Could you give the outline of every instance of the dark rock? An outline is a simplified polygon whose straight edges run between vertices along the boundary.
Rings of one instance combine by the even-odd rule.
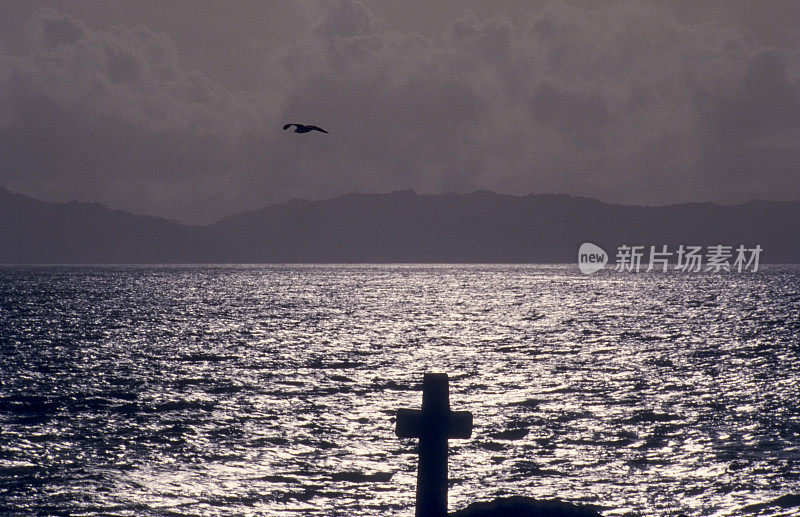
[[[578,505],[556,499],[548,500],[538,500],[527,497],[515,496],[506,498],[500,498],[487,502],[476,502],[463,509],[450,513],[450,517],[601,517],[596,507],[588,505]]]

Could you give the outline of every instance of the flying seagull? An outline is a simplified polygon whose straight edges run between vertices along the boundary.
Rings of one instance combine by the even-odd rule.
[[[290,123],[283,126],[283,130],[288,130],[291,126],[295,126],[294,133],[307,133],[313,131],[319,131],[327,134],[329,132],[317,126],[294,123]]]

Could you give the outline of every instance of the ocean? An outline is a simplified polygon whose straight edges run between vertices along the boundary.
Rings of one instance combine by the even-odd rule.
[[[0,266],[0,514],[401,516],[413,514],[417,459],[414,440],[396,438],[393,418],[398,408],[420,408],[423,373],[448,372],[451,408],[474,414],[472,438],[449,441],[450,511],[501,495],[557,498],[602,506],[604,515],[736,515],[744,506],[798,493],[800,473],[800,266],[768,265],[753,273],[623,273],[608,269],[586,277],[573,265],[257,265],[249,266]]]

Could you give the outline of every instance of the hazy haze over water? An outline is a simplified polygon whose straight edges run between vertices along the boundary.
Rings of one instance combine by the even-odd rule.
[[[445,371],[451,375],[451,405],[475,413],[473,438],[450,442],[451,511],[477,499],[514,494],[588,501],[604,506],[608,516],[637,511],[647,515],[683,510],[693,515],[730,515],[743,506],[795,492],[800,474],[800,404],[796,384],[800,368],[800,266],[768,266],[754,274],[624,274],[607,271],[587,278],[573,266],[415,266],[3,267],[0,276],[0,511],[152,514],[409,515],[414,502],[416,456],[413,442],[394,437],[394,410],[420,405],[419,383],[424,371]]]

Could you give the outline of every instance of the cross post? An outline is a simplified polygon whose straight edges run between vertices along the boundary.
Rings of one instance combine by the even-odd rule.
[[[473,417],[469,411],[451,411],[449,405],[449,392],[448,377],[446,373],[425,373],[423,383],[423,398],[421,410],[402,409],[398,410],[396,422],[396,435],[402,438],[419,438],[419,455],[415,517],[447,517],[447,508],[448,475],[447,470],[448,438],[469,438],[471,434]]]

